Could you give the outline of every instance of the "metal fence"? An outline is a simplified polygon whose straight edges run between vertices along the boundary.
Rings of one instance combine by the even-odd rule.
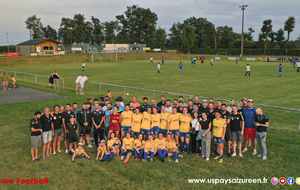
[[[16,71],[4,70],[0,69],[1,72],[6,72],[9,77],[8,73],[14,73],[14,76],[16,80],[21,80],[20,79],[20,76],[19,79],[17,77],[17,76],[22,75],[24,75],[24,79],[25,83],[27,80],[27,76],[35,76],[35,83],[38,84],[38,77],[44,77],[48,79],[51,76],[41,75],[29,73],[20,72]],[[63,86],[63,90],[64,88],[64,78],[62,78]],[[17,75],[18,74],[20,75]]]

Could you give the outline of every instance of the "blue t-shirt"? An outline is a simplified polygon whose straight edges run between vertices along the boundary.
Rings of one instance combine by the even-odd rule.
[[[125,111],[125,109],[120,103],[117,111],[119,113],[123,113],[121,112]],[[114,106],[117,106],[115,105],[113,106],[112,107],[113,110]]]
[[[162,62],[164,62],[164,58],[162,58]]]
[[[236,62],[238,62],[238,58],[236,58]]]
[[[244,118],[245,126],[245,128],[255,128],[257,127],[252,124],[255,122],[256,122],[256,108],[252,107],[254,108],[250,109],[247,107],[245,108],[244,108],[242,113]]]
[[[109,117],[110,114],[113,113],[113,109],[109,110],[107,110],[105,111],[106,121],[106,125],[109,127],[110,126]]]
[[[282,65],[279,65],[279,72],[281,72],[283,67]]]
[[[180,69],[184,68],[183,67],[183,64],[181,62],[179,65]]]
[[[192,65],[194,63],[194,59],[192,57],[191,61]]]

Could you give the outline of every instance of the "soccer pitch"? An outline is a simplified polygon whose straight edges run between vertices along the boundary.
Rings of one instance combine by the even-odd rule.
[[[169,162],[162,163],[157,159],[152,163],[143,163],[132,159],[125,165],[117,155],[111,163],[95,161],[96,149],[91,149],[84,147],[93,160],[77,159],[74,164],[66,153],[32,164],[30,154],[30,134],[29,125],[30,119],[34,117],[33,113],[38,110],[42,111],[46,107],[52,108],[55,104],[64,105],[68,103],[78,102],[80,106],[90,96],[99,98],[99,85],[86,83],[84,91],[85,95],[75,95],[75,79],[82,72],[81,63],[70,63],[66,64],[51,64],[2,66],[1,69],[39,74],[44,75],[50,75],[55,69],[65,80],[65,89],[55,90],[47,88],[48,79],[40,78],[36,86],[34,77],[27,76],[27,82],[24,82],[24,76],[18,74],[17,81],[20,86],[27,87],[68,96],[68,98],[13,104],[0,105],[1,123],[0,141],[2,145],[1,166],[1,179],[34,178],[49,178],[49,183],[36,185],[12,184],[1,184],[1,188],[8,189],[14,188],[23,189],[66,189],[94,189],[98,188],[111,189],[194,189],[198,188],[213,189],[272,189],[277,186],[288,188],[288,184],[283,186],[279,184],[275,186],[270,183],[271,177],[295,177],[300,177],[297,163],[299,159],[299,112],[261,107],[270,120],[270,126],[267,137],[268,159],[264,161],[251,155],[253,148],[253,144],[248,152],[244,153],[244,158],[235,157],[230,159],[224,153],[224,162],[220,164],[212,158],[216,155],[212,152],[209,162],[199,157],[189,156],[183,153],[184,158],[179,158],[179,163]],[[210,66],[210,61],[207,57],[203,67],[198,59],[195,67],[191,67],[190,60],[165,61],[165,65],[161,65],[161,73],[157,74],[157,59],[152,66],[149,61],[115,62],[103,62],[87,63],[85,73],[89,75],[89,80],[93,82],[100,82],[149,89],[216,98],[238,101],[245,97],[253,99],[253,103],[299,109],[298,96],[300,92],[297,79],[300,74],[287,62],[281,63],[284,67],[282,77],[279,77],[278,68],[278,63],[240,61],[236,66],[235,61],[214,61],[214,65]],[[267,184],[242,183],[230,184],[189,183],[188,179],[263,179],[264,177],[268,180]],[[140,104],[144,95],[153,100],[153,93],[145,91],[126,89],[129,94],[123,102],[128,103],[132,95],[136,95]],[[123,96],[123,88],[102,85],[101,89],[103,97],[107,95],[107,90],[112,90],[112,97]],[[178,96],[156,93],[155,98],[158,103],[161,95],[165,95],[167,99],[179,98]],[[247,62],[251,67],[251,76],[244,76]],[[179,74],[179,61],[184,63],[183,74]],[[184,97],[186,104],[189,97]],[[13,89],[10,93],[18,92]],[[40,156],[43,154],[40,148]],[[294,184],[292,188],[298,186]]]

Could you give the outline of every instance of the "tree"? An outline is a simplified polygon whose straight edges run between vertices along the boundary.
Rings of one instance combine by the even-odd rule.
[[[246,39],[250,41],[254,41],[253,40],[252,34],[256,31],[251,27],[247,29],[249,30],[248,31],[245,35],[244,33],[245,39]]]
[[[186,46],[187,46],[188,50],[189,55],[190,53],[190,51],[191,49],[194,45],[196,37],[194,30],[194,27],[192,26],[185,26],[183,30],[184,41]]]
[[[43,37],[45,38],[49,38],[55,40],[59,39],[58,38],[57,35],[57,31],[52,27],[50,25],[46,25],[48,26],[42,28],[43,32]]]
[[[28,17],[25,22],[26,26],[26,28],[32,32],[33,39],[42,38],[43,36],[43,26],[41,22],[41,18],[37,18],[37,16],[35,15]]]
[[[167,34],[165,30],[161,28],[158,28],[155,33],[154,41],[153,43],[153,47],[160,47],[162,50],[165,46],[167,41]]]
[[[268,47],[268,39],[269,35],[272,31],[272,24],[271,26],[272,20],[270,19],[268,20],[263,21],[263,25],[261,29],[262,35],[261,33],[261,37],[265,38],[264,39],[264,54],[266,54],[266,51]]]
[[[293,16],[289,16],[291,17],[287,17],[289,18],[285,21],[284,30],[287,31],[288,36],[287,34],[286,49],[286,55],[288,52],[288,48],[289,44],[288,46],[289,42],[290,34],[293,30],[295,27],[295,18]]]
[[[100,45],[102,43],[103,39],[103,35],[101,31],[101,30],[103,27],[99,19],[94,17],[93,15],[91,18],[93,24],[92,39],[91,41],[93,45]]]
[[[157,15],[148,8],[148,9],[141,8],[136,5],[131,6],[133,7],[127,7],[127,10],[121,15],[117,15],[116,18],[120,25],[120,29],[118,35],[118,41],[121,43],[144,43],[148,45],[149,46],[151,46],[153,41],[156,26],[157,22]]]
[[[73,20],[72,19],[63,17],[61,22],[60,27],[58,31],[58,36],[59,38],[65,45],[70,43],[71,31],[67,28],[73,28],[74,26]],[[72,36],[72,42],[74,42],[74,36]]]
[[[275,39],[277,43],[277,44],[281,49],[284,48],[284,41],[285,39],[284,34],[284,30],[280,28],[276,33],[276,35]]]
[[[216,28],[217,38],[218,47],[221,48],[230,48],[232,44],[233,44],[235,39],[239,39],[238,38],[237,34],[233,32],[233,28],[226,25],[227,26],[220,26]]]
[[[169,30],[171,33],[169,34],[168,45],[169,47],[178,49],[179,50],[183,50],[184,46],[184,40],[182,32],[183,28],[183,25],[180,23],[175,24],[175,22]]]
[[[119,28],[118,23],[117,21],[108,21],[110,22],[106,22],[103,24],[105,29],[106,29],[105,34],[106,35],[105,38],[106,43],[116,43],[117,41],[116,32],[118,29]]]

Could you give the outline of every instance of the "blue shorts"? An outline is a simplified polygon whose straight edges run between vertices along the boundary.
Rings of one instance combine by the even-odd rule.
[[[141,133],[144,135],[148,136],[150,133],[151,135],[150,130],[142,129],[141,129]]]
[[[124,154],[128,154],[129,153],[133,154],[133,150],[129,149],[128,148]]]
[[[190,137],[190,136],[189,132],[183,132],[185,133],[180,132],[180,137],[185,137],[183,138],[189,139]]]
[[[131,126],[125,127],[126,126],[121,126],[121,132],[131,132]]]
[[[86,156],[83,154],[79,154],[81,155],[76,155],[75,159],[76,158],[84,158]]]
[[[182,69],[182,67],[181,67],[178,69]]]
[[[163,135],[167,135],[167,130],[165,129],[160,129],[160,132],[164,133],[163,134]]]
[[[131,131],[131,135],[134,136],[138,136],[140,132],[135,132]]]
[[[172,135],[179,136],[179,129],[175,130],[169,130]]]
[[[221,137],[217,137],[213,136],[213,138],[217,140],[217,143],[221,145],[224,144],[224,139],[223,141]]]
[[[282,70],[279,70],[279,72],[282,72]]]
[[[157,136],[160,130],[158,126],[154,126],[150,131],[152,135],[153,133],[156,137]]]

